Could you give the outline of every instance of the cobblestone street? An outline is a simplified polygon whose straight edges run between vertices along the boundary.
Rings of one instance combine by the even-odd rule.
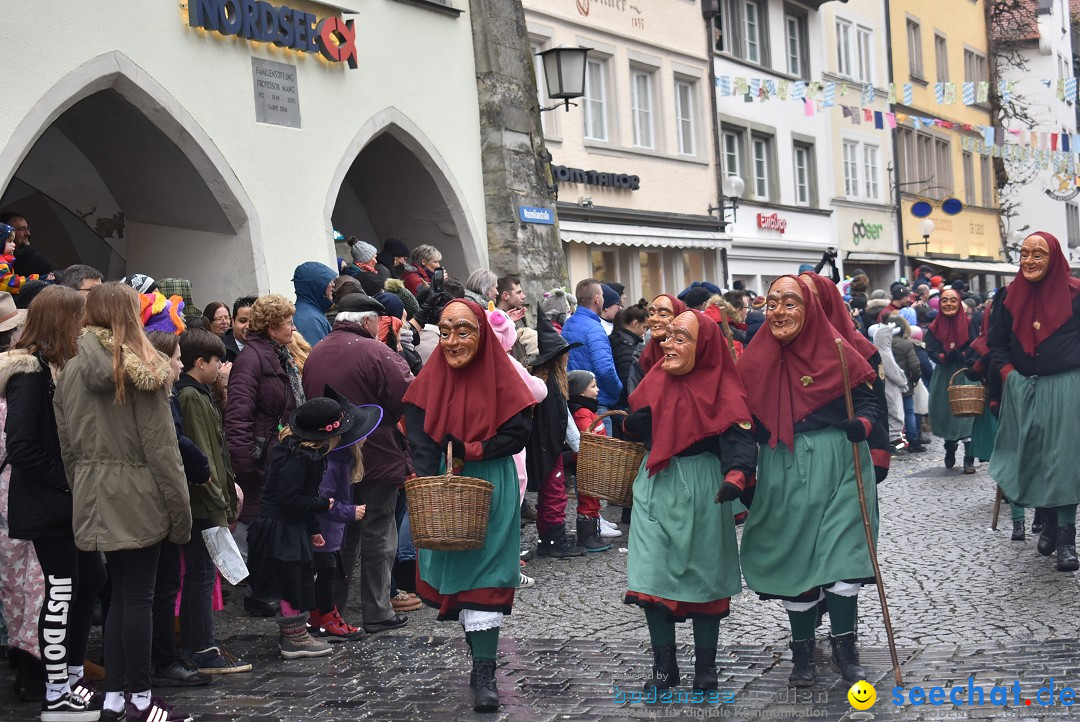
[[[1059,689],[1080,681],[1074,665],[1080,654],[1076,625],[1077,577],[1055,572],[1052,561],[1038,556],[1032,534],[1024,543],[1010,541],[1011,522],[1005,505],[996,532],[989,531],[994,489],[982,464],[974,477],[941,467],[941,443],[936,441],[925,454],[899,456],[881,494],[882,526],[879,548],[905,686],[967,686],[969,677],[984,688],[1021,682],[1018,707],[1010,691],[1007,706],[893,706],[893,678],[876,590],[863,589],[859,630],[863,661],[878,692],[878,703],[868,712],[877,718],[930,719],[1047,718],[1068,715],[1068,707],[1025,705],[1045,683]],[[847,689],[821,655],[827,628],[819,630],[818,686],[797,696],[785,686],[790,663],[786,614],[777,602],[763,602],[747,591],[732,601],[732,615],[722,623],[718,658],[722,690],[731,690],[728,704],[646,705],[613,699],[619,692],[638,691],[651,663],[646,625],[639,609],[623,605],[626,532],[609,552],[570,560],[534,560],[525,571],[538,580],[534,588],[520,591],[502,632],[498,672],[503,709],[485,720],[608,720],[662,716],[715,716],[730,719],[792,718],[860,719],[847,701]],[[338,647],[329,659],[285,663],[276,655],[273,621],[249,618],[238,610],[243,589],[234,591],[227,610],[219,616],[219,635],[231,651],[256,665],[254,672],[216,680],[210,687],[160,692],[200,720],[449,720],[482,718],[471,711],[466,648],[459,625],[436,623],[434,610],[413,611],[407,628]],[[16,703],[7,680],[0,691],[0,718],[13,721],[37,719],[37,705]],[[679,625],[680,663],[686,691],[693,674],[691,625]],[[95,629],[90,653],[100,652],[99,630]],[[348,620],[359,624],[359,609],[349,609]],[[524,539],[535,541],[535,529],[523,528]],[[617,521],[616,508],[604,512]]]

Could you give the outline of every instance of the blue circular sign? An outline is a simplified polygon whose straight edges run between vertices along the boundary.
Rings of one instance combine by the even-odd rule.
[[[959,199],[953,198],[948,198],[942,204],[942,211],[948,215],[955,215],[961,212],[965,206]]]
[[[931,204],[926,201],[918,201],[912,205],[910,213],[914,216],[920,218],[924,218],[930,215],[933,209]]]

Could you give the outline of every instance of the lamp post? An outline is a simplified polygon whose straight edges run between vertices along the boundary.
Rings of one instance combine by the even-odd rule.
[[[931,219],[927,218],[920,223],[920,233],[924,240],[920,242],[916,242],[906,241],[906,247],[909,248],[913,246],[924,246],[924,253],[928,252],[929,238],[935,228],[934,222]]]
[[[559,47],[549,49],[538,53],[543,63],[545,81],[549,98],[562,101],[567,113],[570,105],[578,105],[569,101],[585,95],[585,76],[587,65],[586,60],[588,52],[593,49],[584,47],[570,48]],[[542,113],[561,106],[557,103],[552,106],[540,109]]]
[[[710,205],[708,212],[711,214],[716,211],[721,211],[723,220],[727,223],[726,212],[732,211],[731,223],[735,223],[737,219],[737,209],[739,204],[739,200],[745,190],[745,182],[741,177],[733,175],[729,175],[724,177],[722,184],[722,190],[723,194],[720,207]],[[730,203],[723,202],[725,199],[729,199]]]

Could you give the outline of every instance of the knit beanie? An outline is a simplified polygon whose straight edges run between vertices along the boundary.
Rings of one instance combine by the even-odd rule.
[[[542,309],[548,318],[556,318],[569,314],[570,310],[570,305],[567,292],[561,288],[554,288],[544,293],[540,303]]]
[[[399,297],[409,318],[413,318],[419,313],[420,307],[416,297],[407,289],[402,281],[398,279],[391,278],[386,280],[384,286],[384,290]]]
[[[384,241],[383,250],[384,254],[392,259],[395,257],[403,257],[408,258],[410,255],[409,249],[403,241],[397,238],[389,238]]]
[[[596,376],[592,372],[585,370],[576,370],[567,373],[568,387],[568,392],[571,397],[580,395],[586,390]]]
[[[350,253],[352,257],[353,261],[360,263],[368,263],[372,261],[377,254],[377,249],[372,245],[361,240],[353,238],[348,241]]]
[[[147,275],[143,274],[133,274],[124,278],[121,282],[131,286],[141,294],[148,294],[157,290],[157,286],[155,280]]]
[[[405,310],[404,305],[400,297],[387,291],[383,291],[374,296],[375,300],[379,301],[384,306],[386,315],[392,318],[401,319],[402,315]]]
[[[164,295],[155,290],[148,294],[140,294],[141,317],[145,331],[161,331],[178,335],[187,329],[182,316],[184,301],[180,296],[176,295],[166,299]]]

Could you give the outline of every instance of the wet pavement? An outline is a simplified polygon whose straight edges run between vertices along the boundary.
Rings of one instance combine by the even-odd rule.
[[[1063,687],[1080,686],[1076,575],[1055,572],[1051,559],[1037,556],[1034,536],[1012,543],[1008,506],[1003,507],[997,532],[989,530],[994,489],[982,464],[974,476],[943,468],[940,441],[924,454],[899,456],[881,491],[882,524],[879,551],[905,688],[897,696],[876,589],[866,587],[861,594],[859,635],[863,662],[877,691],[877,703],[867,712],[855,712],[847,698],[847,688],[827,664],[827,624],[819,630],[817,686],[796,692],[785,687],[790,665],[786,614],[777,602],[763,602],[747,591],[732,600],[732,615],[722,623],[718,661],[721,688],[718,702],[640,703],[641,680],[650,672],[651,654],[641,610],[621,604],[625,581],[625,531],[610,551],[567,560],[537,559],[524,571],[537,579],[536,587],[518,592],[513,615],[503,625],[497,672],[503,707],[498,714],[476,715],[470,706],[468,653],[458,624],[436,622],[433,609],[411,612],[409,626],[336,647],[332,658],[285,662],[275,652],[276,628],[271,620],[249,618],[239,609],[243,588],[234,590],[227,609],[218,615],[218,634],[230,651],[255,665],[254,672],[221,678],[206,688],[156,690],[200,720],[605,720],[683,717],[742,719],[996,719],[1049,719],[1069,715],[1071,696]],[[0,720],[36,720],[37,706],[14,701],[7,671],[0,673]],[[677,625],[683,693],[689,694],[693,670],[691,625]],[[359,609],[349,608],[346,619],[359,625]],[[535,529],[523,528],[523,539],[535,542]],[[101,652],[97,628],[90,653]],[[603,513],[617,522],[618,508]]]

